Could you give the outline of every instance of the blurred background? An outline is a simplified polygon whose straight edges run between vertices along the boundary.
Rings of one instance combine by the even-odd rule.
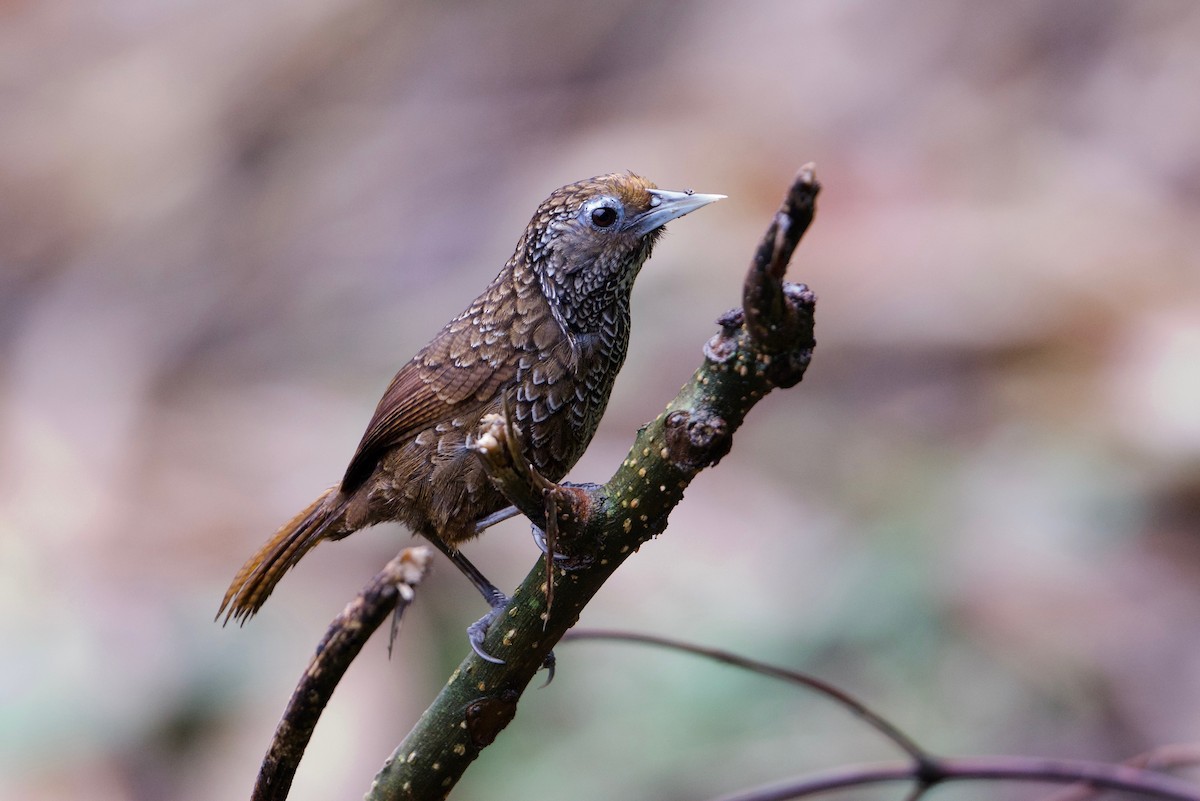
[[[588,609],[581,623],[674,635],[812,672],[858,694],[930,748],[947,753],[1014,753],[1115,760],[1158,745],[1200,740],[1200,39],[1200,5],[1162,0],[1017,2],[516,2],[95,2],[72,4],[13,2],[0,5],[0,753],[0,797],[105,801],[244,799],[286,699],[327,623],[410,535],[382,526],[311,554],[245,628],[222,628],[211,620],[231,575],[274,529],[339,477],[390,375],[494,277],[538,203],[559,184],[629,168],[668,188],[728,193],[729,200],[675,224],[638,281],[630,356],[597,439],[571,478],[604,481],[622,459],[638,425],[656,415],[698,364],[717,315],[737,304],[744,267],[796,168],[812,160],[825,187],[818,216],[789,273],[818,292],[818,351],[804,384],[757,405],[724,462],[695,481],[664,535],[628,562]],[[560,646],[556,683],[525,696],[517,720],[468,772],[455,798],[699,799],[818,768],[899,755],[828,701],[686,657],[606,643]],[[467,649],[463,628],[485,611],[479,597],[442,559],[411,610],[392,661],[377,635],[334,696],[297,777],[292,799],[357,798]],[[525,524],[511,520],[466,551],[501,587],[513,587],[538,557]],[[1014,798],[1012,787],[946,787],[945,797]]]

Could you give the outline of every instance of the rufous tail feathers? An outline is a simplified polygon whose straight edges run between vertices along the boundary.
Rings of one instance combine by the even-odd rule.
[[[286,572],[298,563],[301,558],[321,541],[334,532],[329,531],[330,526],[343,516],[345,501],[335,501],[336,487],[327,490],[309,506],[280,528],[263,547],[242,566],[226,592],[217,616],[225,615],[225,623],[232,619],[242,623],[257,612]]]

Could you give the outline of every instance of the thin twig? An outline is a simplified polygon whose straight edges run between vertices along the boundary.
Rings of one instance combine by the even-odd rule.
[[[1152,770],[1165,770],[1200,765],[1200,743],[1182,743],[1161,746],[1124,760],[1121,764],[1133,767]],[[1087,782],[1061,789],[1043,800],[1046,801],[1086,801],[1099,793],[1101,788]]]
[[[795,177],[781,206],[755,254],[745,280],[743,298],[747,330],[754,341],[769,351],[778,350],[794,339],[798,323],[786,299],[783,281],[786,268],[799,241],[814,218],[816,200],[821,188],[815,174],[815,165],[810,163],[803,166]]]
[[[1050,783],[1086,782],[1095,786],[1177,801],[1200,801],[1200,787],[1163,774],[1123,765],[1072,760],[1007,757],[979,757],[932,760],[924,769],[912,763],[898,762],[848,766],[774,785],[722,796],[716,801],[786,801],[840,789],[894,781],[916,781],[925,786],[955,781],[992,780]],[[931,768],[935,775],[925,775]]]
[[[430,549],[424,545],[404,549],[384,567],[346,608],[331,623],[293,693],[265,756],[252,792],[251,801],[283,801],[287,796],[297,768],[321,714],[338,682],[371,635],[394,609],[398,615],[412,602],[415,588],[427,573],[431,558]]]
[[[567,632],[562,641],[595,640],[607,640],[652,645],[693,654],[763,675],[809,688],[831,699],[851,712],[883,735],[919,763],[932,757],[911,738],[850,694],[815,676],[750,659],[722,649],[711,648],[661,636],[614,630],[577,629]]]

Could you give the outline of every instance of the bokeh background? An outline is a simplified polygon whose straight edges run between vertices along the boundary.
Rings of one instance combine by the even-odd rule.
[[[818,352],[804,384],[758,405],[725,460],[694,483],[665,534],[629,561],[587,611],[581,624],[666,633],[811,671],[857,693],[929,747],[948,753],[1021,753],[1111,760],[1200,734],[1200,4],[1162,0],[1014,2],[482,2],[97,0],[76,4],[13,2],[0,7],[0,797],[105,801],[244,799],[286,697],[328,621],[409,535],[383,526],[311,554],[245,629],[211,622],[231,574],[275,527],[338,477],[390,375],[497,272],[536,205],[555,186],[597,173],[630,168],[669,188],[728,193],[730,199],[673,225],[636,287],[632,351],[597,439],[572,478],[604,481],[622,458],[638,424],[655,416],[696,367],[716,316],[737,303],[743,268],[795,169],[812,159],[825,186],[817,219],[790,272],[818,292]],[[613,644],[562,645],[558,680],[524,698],[517,720],[467,774],[455,798],[700,799],[814,769],[896,755],[875,735],[821,698],[689,658]],[[393,660],[377,636],[336,693],[296,780],[293,799],[357,798],[465,651],[464,629],[484,608],[457,572],[440,561],[407,619]],[[503,586],[514,586],[537,558],[525,525],[513,520],[467,550]],[[1011,788],[944,788],[946,798],[1014,797]]]

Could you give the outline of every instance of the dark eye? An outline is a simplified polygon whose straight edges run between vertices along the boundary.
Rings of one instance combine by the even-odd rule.
[[[601,206],[591,210],[591,220],[594,225],[599,228],[607,228],[613,225],[617,220],[619,215],[614,208],[607,206]]]

